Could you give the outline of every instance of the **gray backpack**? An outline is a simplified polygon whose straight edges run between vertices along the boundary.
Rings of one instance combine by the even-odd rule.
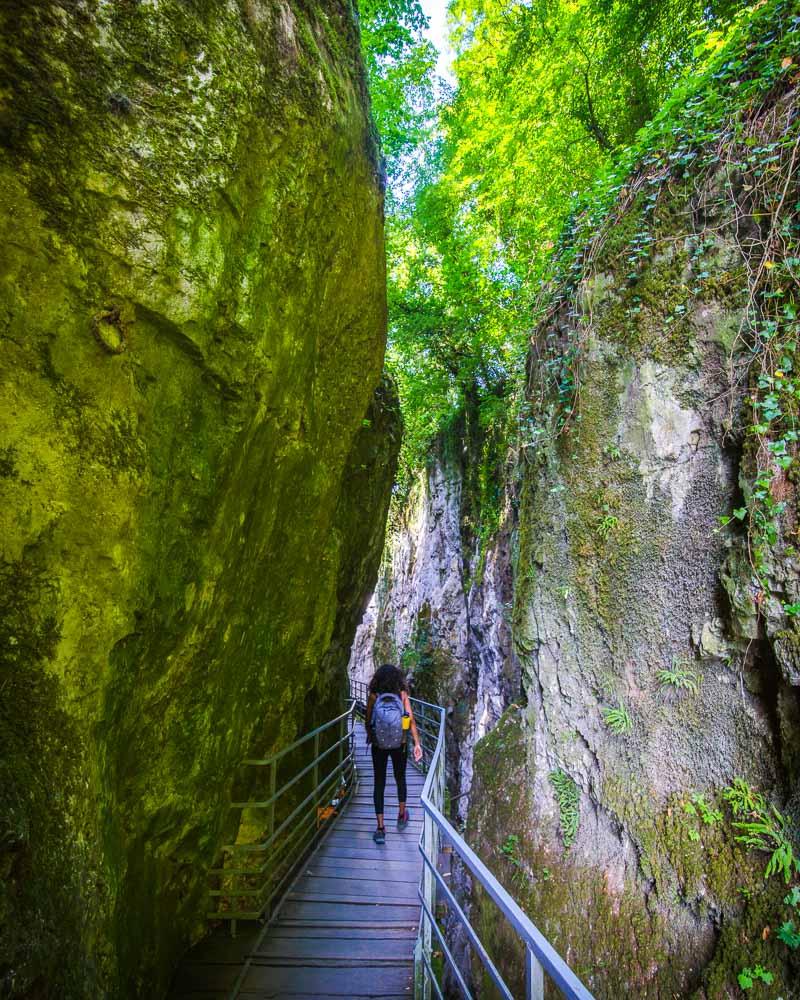
[[[401,746],[403,738],[402,718],[404,713],[402,700],[398,695],[385,693],[378,696],[372,712],[371,725],[376,746],[382,749],[396,749]]]

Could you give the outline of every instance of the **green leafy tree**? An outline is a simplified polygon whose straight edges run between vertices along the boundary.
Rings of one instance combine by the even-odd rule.
[[[387,224],[390,324],[388,363],[399,384],[406,426],[403,465],[407,478],[424,463],[432,437],[456,417],[463,417],[471,427],[485,427],[504,413],[504,402],[524,368],[531,318],[554,249],[578,192],[585,192],[598,175],[609,169],[683,76],[724,41],[728,16],[742,4],[728,0],[465,0],[451,0],[450,9],[457,84],[454,90],[433,87],[434,52],[422,33],[426,22],[418,0],[367,0],[362,5],[362,33],[376,121],[387,160],[390,190]]]
[[[380,137],[388,175],[390,196],[406,181],[413,168],[416,153],[429,137],[434,110],[433,72],[436,61],[435,47],[423,37],[427,22],[419,0],[360,0],[360,14],[362,49],[367,69],[373,115]]]

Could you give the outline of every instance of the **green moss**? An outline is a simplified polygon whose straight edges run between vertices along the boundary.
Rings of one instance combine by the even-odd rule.
[[[16,457],[17,449],[10,445],[0,449],[0,478],[4,478],[8,479],[15,478],[18,474],[16,463]]]
[[[61,703],[58,681],[46,669],[55,657],[61,631],[58,616],[58,584],[46,573],[40,553],[22,563],[0,563],[0,666],[3,678],[0,702],[0,811],[5,821],[0,853],[0,923],[3,929],[0,975],[20,996],[36,989],[39,982],[62,982],[65,995],[88,996],[100,992],[104,979],[113,973],[114,959],[102,947],[95,950],[83,903],[89,891],[95,909],[101,913],[108,904],[103,863],[92,837],[84,790],[83,763],[87,748],[73,721]]]
[[[415,621],[410,644],[400,652],[400,666],[412,677],[414,695],[433,704],[442,704],[453,703],[453,686],[458,673],[457,666],[448,653],[439,643],[432,627],[432,616],[431,607],[425,603],[420,610]]]
[[[179,954],[204,928],[206,873],[223,837],[232,785],[240,757],[282,744],[338,701],[353,623],[375,571],[399,430],[395,408],[372,395],[381,377],[386,321],[381,187],[352,10],[272,3],[224,6],[209,2],[69,6],[48,0],[13,15],[0,61],[2,156],[0,163],[0,332],[4,338],[0,424],[0,534],[6,564],[40,582],[16,589],[43,638],[4,695],[12,692],[11,810],[43,831],[41,850],[31,838],[3,859],[0,978],[12,967],[22,988],[65,997],[159,995]],[[58,947],[52,945],[48,909],[63,920]],[[361,434],[368,413],[376,431]]]
[[[658,997],[653,975],[668,955],[661,944],[652,945],[663,937],[665,928],[657,916],[652,915],[635,884],[610,885],[601,872],[570,861],[570,854],[557,854],[543,848],[540,832],[526,829],[533,775],[528,772],[525,733],[521,709],[512,707],[499,721],[496,728],[475,746],[475,775],[468,830],[469,840],[542,931],[596,996],[609,998],[625,995],[635,989],[640,995]],[[523,956],[516,936],[485,894],[476,889],[474,901],[478,933],[516,997],[524,991]],[[510,833],[517,837],[517,852],[528,878],[514,881],[512,868],[501,849]],[[675,967],[668,967],[668,983],[675,988],[686,984],[688,960],[669,956]],[[505,777],[501,784],[495,779],[500,768]]]

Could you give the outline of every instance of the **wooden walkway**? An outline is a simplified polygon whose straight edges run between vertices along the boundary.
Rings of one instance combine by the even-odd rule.
[[[423,821],[419,798],[424,779],[410,764],[407,771],[411,823],[402,834],[396,830],[397,796],[389,762],[386,797],[386,844],[379,846],[372,841],[375,822],[372,800],[372,764],[361,723],[355,728],[359,788],[293,884],[275,919],[267,926],[241,927],[234,940],[226,929],[215,932],[190,951],[176,973],[170,1000],[209,1000],[215,998],[322,1000],[345,997],[355,1000],[377,997],[397,1000],[413,996],[413,955],[420,910],[417,892],[422,862],[417,846]]]

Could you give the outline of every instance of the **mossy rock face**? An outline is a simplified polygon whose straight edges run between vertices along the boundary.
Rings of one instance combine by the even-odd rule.
[[[740,504],[745,384],[730,386],[724,373],[748,360],[738,332],[748,291],[733,216],[719,208],[725,177],[706,178],[710,237],[700,240],[692,231],[693,184],[676,183],[663,191],[657,209],[646,218],[635,200],[593,255],[592,274],[551,313],[536,342],[574,351],[569,419],[528,458],[521,489],[512,632],[527,701],[513,760],[495,759],[478,743],[469,820],[473,841],[597,997],[735,996],[739,969],[759,963],[774,971],[776,991],[789,996],[797,962],[773,934],[783,918],[784,882],[762,878],[769,855],[744,849],[720,793],[740,775],[794,819],[800,748],[794,631],[759,628],[750,571],[738,531],[718,532],[719,518]],[[574,842],[565,849],[558,799],[548,776],[557,771],[579,788],[579,823]],[[518,975],[513,946],[484,899],[478,910],[495,945]],[[723,815],[717,823],[690,830],[686,807],[700,793]],[[775,557],[776,593],[792,598],[796,567]],[[501,848],[514,835],[517,864]],[[631,273],[631,245],[644,246]],[[537,379],[537,360],[531,359],[529,377]],[[667,674],[691,683],[676,687]]]
[[[777,923],[794,915],[784,901],[787,890],[781,879],[764,882],[764,860],[735,842],[736,832],[720,796],[708,796],[708,805],[717,815],[708,823],[690,810],[691,796],[674,796],[660,809],[653,809],[643,790],[619,784],[608,795],[636,793],[640,798],[638,827],[629,813],[622,821],[587,794],[582,795],[579,825],[585,842],[595,843],[595,854],[563,847],[557,798],[546,794],[533,743],[537,727],[529,709],[513,705],[475,748],[473,786],[466,837],[535,924],[598,999],[635,995],[651,998],[686,997],[708,1000],[737,995],[736,976],[744,966],[760,964],[782,978],[783,996],[789,996],[798,971],[795,957],[775,939]],[[473,924],[515,997],[524,993],[523,953],[514,930],[481,888],[473,884]],[[473,979],[488,988],[490,982],[478,960],[473,961]],[[549,984],[544,995],[555,1000],[559,993]],[[636,842],[619,832],[635,829]]]
[[[1,571],[0,810],[7,833],[0,847],[0,993],[63,996],[160,996],[177,956],[204,927],[206,873],[220,844],[236,763],[289,741],[312,720],[340,705],[349,637],[377,566],[400,429],[390,388],[379,390],[386,325],[381,178],[369,119],[354,7],[344,0],[309,6],[291,2],[66,4],[42,0],[2,14],[0,369],[0,505]]]

